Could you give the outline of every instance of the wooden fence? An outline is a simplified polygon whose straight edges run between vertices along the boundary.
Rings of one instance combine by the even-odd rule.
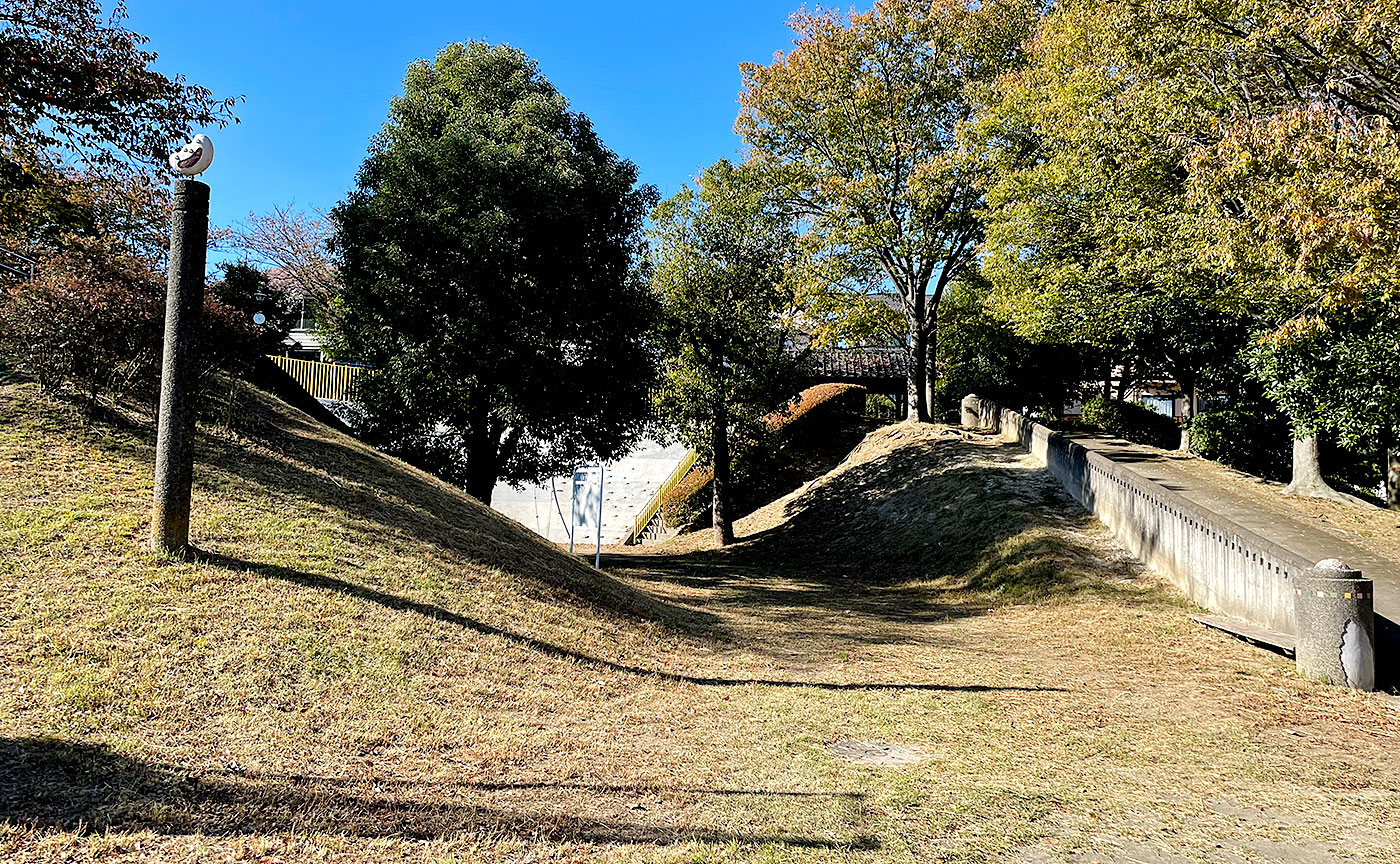
[[[316,399],[331,401],[353,401],[353,384],[364,375],[371,371],[369,367],[337,364],[269,355],[270,359],[293,378]]]

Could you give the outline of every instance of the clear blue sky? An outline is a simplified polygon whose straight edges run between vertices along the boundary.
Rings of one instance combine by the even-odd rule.
[[[774,52],[792,46],[786,19],[802,0],[727,0],[694,4],[520,0],[512,2],[242,2],[238,1],[178,3],[129,0],[129,28],[150,37],[160,72],[180,74],[220,96],[245,95],[237,111],[242,124],[210,132],[217,158],[205,179],[213,188],[212,221],[227,226],[278,204],[330,209],[352,185],[370,138],[385,120],[389,98],[399,93],[406,65],[452,42],[475,39],[514,45],[537,60],[544,75],[592,122],[606,145],[639,166],[642,178],[667,196],[714,159],[737,154],[739,142],[732,132],[740,83],[737,65],[743,61],[769,62]]]

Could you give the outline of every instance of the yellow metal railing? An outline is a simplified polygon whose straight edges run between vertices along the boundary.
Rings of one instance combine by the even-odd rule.
[[[665,495],[677,486],[699,460],[698,453],[691,449],[682,459],[675,470],[671,473],[645,505],[636,518],[626,543],[631,544],[638,542],[640,536],[662,505]]]
[[[314,397],[318,399],[336,401],[349,401],[353,383],[371,370],[367,367],[337,364],[268,355],[271,359]]]

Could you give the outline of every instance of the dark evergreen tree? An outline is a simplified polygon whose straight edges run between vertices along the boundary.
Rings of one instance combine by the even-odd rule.
[[[573,111],[527,56],[513,48],[475,43],[448,45],[433,62],[417,61],[407,71],[404,94],[391,101],[389,120],[373,141],[356,188],[332,214],[341,285],[332,296],[330,349],[379,369],[361,388],[369,440],[488,501],[495,482],[534,480],[590,460],[616,458],[632,444],[645,424],[656,366],[650,335],[655,309],[643,267],[641,224],[657,197],[652,187],[638,185],[636,168],[603,146],[586,117]]]

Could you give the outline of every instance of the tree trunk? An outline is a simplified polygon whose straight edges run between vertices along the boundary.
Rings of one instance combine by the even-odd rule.
[[[496,481],[494,466],[488,469],[483,467],[486,462],[495,462],[490,457],[484,458],[479,458],[476,452],[468,453],[468,474],[465,486],[466,493],[488,507],[491,505],[492,495]]]
[[[488,410],[472,410],[470,417],[471,426],[468,431],[467,474],[464,491],[489,508],[498,476],[499,458],[499,441],[492,433]]]
[[[926,378],[927,346],[921,333],[914,333],[916,326],[911,324],[909,337],[911,344],[907,375],[907,405],[906,418],[908,422],[927,422],[927,413],[924,389]]]
[[[1320,465],[1318,440],[1315,434],[1293,440],[1293,451],[1292,481],[1284,491],[1285,495],[1331,500],[1351,504],[1361,503],[1359,500],[1339,492],[1328,485],[1322,475]]]
[[[1105,361],[1105,369],[1102,396],[1103,400],[1110,400],[1112,397],[1112,382],[1113,362],[1111,357]]]
[[[719,546],[725,546],[735,541],[731,516],[731,471],[727,417],[722,410],[715,413],[712,430],[712,456],[714,476],[712,483],[712,518],[715,543]]]
[[[908,422],[927,422],[929,416],[925,388],[927,380],[928,342],[924,334],[923,322],[925,309],[925,299],[922,295],[913,297],[911,303],[912,313],[906,310],[907,322],[907,335],[909,351],[907,381],[908,398],[907,415]]]
[[[1183,415],[1179,448],[1182,452],[1190,452],[1190,424],[1195,415],[1195,381],[1194,376],[1184,376],[1178,375],[1178,378],[1187,377],[1186,381],[1182,382],[1183,394]]]
[[[927,407],[926,419],[931,422],[937,422],[939,418],[937,391],[938,376],[937,371],[937,310],[932,308],[926,312],[925,341],[925,380],[924,385],[925,403]]]
[[[1400,440],[1397,440],[1397,436],[1392,432],[1387,450],[1385,481],[1385,502],[1387,507],[1394,510],[1400,510]]]

